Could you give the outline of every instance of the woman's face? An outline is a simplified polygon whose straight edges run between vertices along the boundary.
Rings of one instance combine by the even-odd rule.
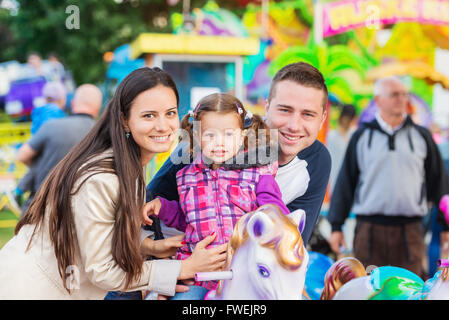
[[[177,102],[176,95],[172,89],[162,85],[158,85],[139,94],[134,100],[131,106],[128,119],[125,122],[125,131],[130,132],[134,140],[141,147],[142,165],[147,164],[155,154],[169,151],[172,144],[175,139],[179,125]]]

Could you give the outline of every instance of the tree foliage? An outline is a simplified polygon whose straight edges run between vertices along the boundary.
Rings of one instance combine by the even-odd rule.
[[[107,66],[103,59],[104,52],[112,51],[121,45],[133,41],[141,32],[171,32],[169,23],[155,26],[155,17],[165,17],[168,22],[170,11],[182,12],[182,0],[174,6],[169,6],[166,0],[44,0],[40,1],[32,0],[17,0],[19,9],[16,15],[11,15],[7,9],[0,9],[0,61],[15,60],[24,63],[29,52],[37,52],[46,57],[50,52],[58,55],[67,68],[71,70],[77,84],[88,82],[102,82]],[[70,12],[66,14],[66,8],[71,5],[79,7],[79,29],[68,29],[65,22],[70,16]],[[196,4],[197,0],[191,3]]]

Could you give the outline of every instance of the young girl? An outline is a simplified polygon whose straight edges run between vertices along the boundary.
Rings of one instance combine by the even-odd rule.
[[[184,245],[177,252],[176,259],[185,259],[190,256],[198,242],[211,234],[216,234],[215,241],[208,246],[212,247],[227,243],[239,218],[243,215],[254,210],[261,205],[269,203],[276,204],[286,214],[290,213],[282,199],[282,195],[274,178],[277,168],[277,152],[269,147],[269,131],[261,118],[246,111],[238,99],[228,94],[212,94],[202,99],[194,110],[182,118],[181,127],[189,133],[189,137],[181,137],[181,141],[187,138],[201,148],[197,156],[193,150],[197,148],[190,144],[190,150],[194,161],[176,173],[180,201],[169,201],[160,197],[148,203],[143,209],[143,221],[151,225],[150,215],[158,216],[167,226],[176,228],[186,233]],[[189,296],[189,299],[202,299],[207,291],[215,287],[216,281],[194,283],[203,287],[198,296]],[[261,132],[264,139],[251,141],[251,136],[260,138]],[[193,294],[195,288],[191,288],[189,294]],[[274,156],[266,156],[271,152]],[[264,135],[261,129],[266,130]]]

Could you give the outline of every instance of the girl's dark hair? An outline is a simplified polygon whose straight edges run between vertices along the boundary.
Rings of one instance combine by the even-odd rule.
[[[179,98],[176,86],[170,75],[158,68],[152,68],[144,67],[131,72],[118,86],[104,113],[96,124],[82,141],[76,145],[50,173],[36,194],[30,206],[18,223],[15,229],[16,235],[24,225],[30,224],[35,226],[33,234],[28,245],[28,249],[38,228],[44,220],[44,215],[48,215],[50,237],[58,264],[59,273],[63,280],[64,286],[69,293],[66,283],[66,273],[67,267],[75,263],[76,249],[76,234],[74,224],[74,213],[71,206],[72,196],[76,194],[86,180],[96,174],[104,172],[113,173],[118,177],[119,185],[119,193],[115,215],[116,219],[114,227],[111,252],[115,261],[126,273],[126,289],[134,279],[139,279],[142,271],[143,261],[140,251],[140,244],[138,235],[140,231],[140,215],[141,207],[145,202],[145,182],[142,169],[140,148],[132,138],[126,139],[122,120],[128,118],[134,100],[141,93],[160,85],[171,88],[175,94],[179,105]],[[110,148],[113,150],[113,156],[108,158],[100,157],[92,159]],[[74,185],[82,177],[84,178],[74,191]]]
[[[338,121],[341,126],[346,129],[349,129],[351,122],[356,116],[356,110],[354,106],[350,104],[346,104],[342,106],[340,114]]]
[[[181,129],[188,133],[188,136],[182,135],[180,137],[180,141],[187,141],[190,145],[190,153],[193,154],[194,142],[194,135],[198,137],[197,133],[194,133],[193,121],[201,121],[202,116],[207,112],[218,112],[224,114],[235,113],[239,116],[241,129],[246,129],[255,134],[255,143],[254,147],[258,147],[260,140],[259,130],[265,129],[265,135],[264,139],[268,145],[270,141],[270,136],[268,128],[262,118],[258,115],[253,115],[246,110],[240,100],[230,94],[222,93],[215,93],[204,97],[198,103],[192,114],[190,113],[186,114],[182,119],[181,124]],[[244,148],[248,150],[248,134],[244,141]]]

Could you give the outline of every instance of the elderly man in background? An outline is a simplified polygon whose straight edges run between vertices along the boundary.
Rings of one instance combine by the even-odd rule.
[[[344,160],[336,182],[328,216],[332,231],[329,241],[332,249],[338,254],[345,245],[342,227],[351,209],[356,215],[356,225],[354,237],[354,254],[366,267],[390,265],[405,268],[420,276],[424,275],[423,262],[425,251],[422,218],[429,212],[428,201],[438,205],[442,196],[449,193],[449,184],[448,175],[441,156],[429,130],[416,124],[407,114],[408,91],[405,85],[397,77],[390,77],[379,80],[375,85],[374,93],[378,111],[374,120],[364,124],[353,134],[346,151]],[[445,231],[449,229],[440,211],[440,220]],[[443,232],[443,242],[447,237],[448,232]]]

